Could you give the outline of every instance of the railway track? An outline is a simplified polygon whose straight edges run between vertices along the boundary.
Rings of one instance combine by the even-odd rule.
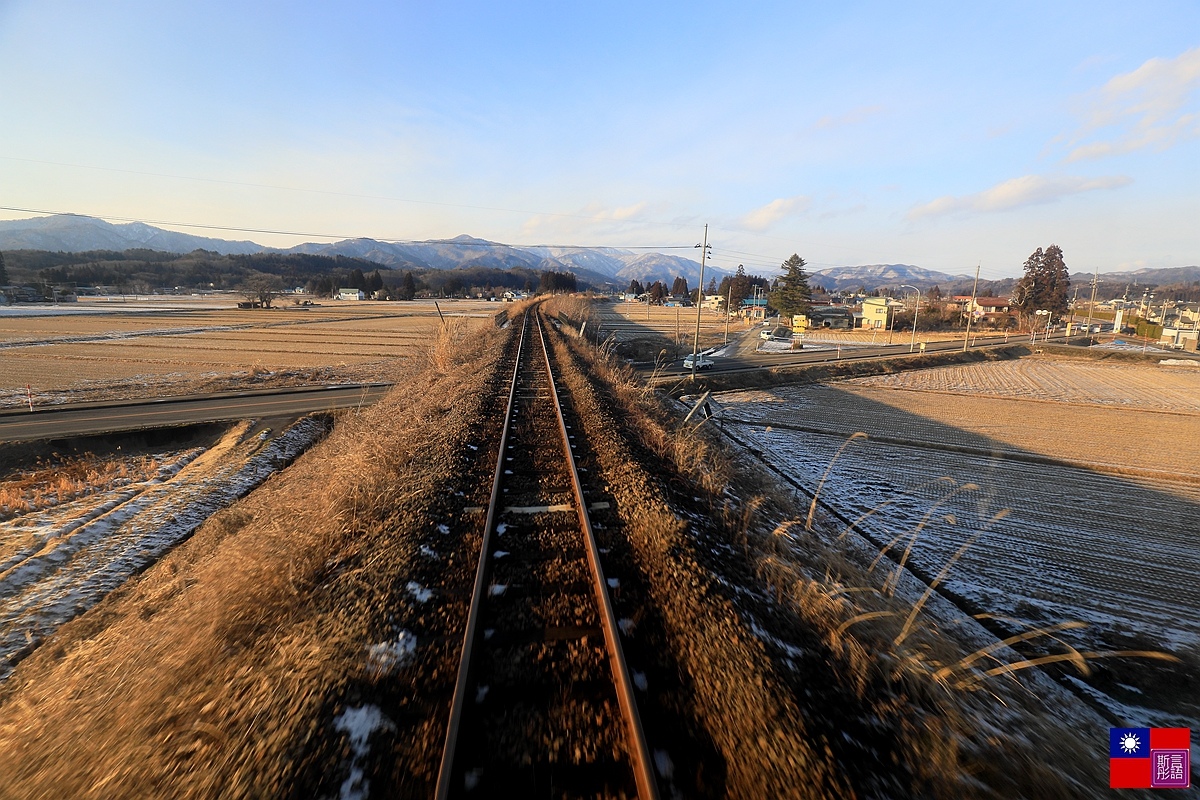
[[[620,631],[608,593],[620,591],[620,575],[605,575],[594,530],[611,511],[605,502],[588,502],[575,457],[574,425],[560,393],[540,317],[533,310],[524,316],[512,379],[438,780],[437,797],[657,797],[657,788],[635,698],[635,678],[625,664]]]

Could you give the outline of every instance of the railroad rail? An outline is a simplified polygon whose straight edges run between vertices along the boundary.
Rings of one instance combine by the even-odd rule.
[[[573,428],[566,419],[540,314],[533,308],[523,317],[474,585],[438,780],[437,798],[500,796],[600,796],[658,798],[657,787],[609,594],[621,581],[605,576],[593,528],[592,513],[606,514],[606,503],[588,506],[574,455]]]

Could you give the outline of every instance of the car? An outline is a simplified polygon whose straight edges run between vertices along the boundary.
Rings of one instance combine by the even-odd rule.
[[[714,361],[701,354],[698,357],[694,367],[698,370],[711,369],[714,365]],[[689,355],[685,357],[683,364],[684,369],[690,370],[693,369],[693,356]]]

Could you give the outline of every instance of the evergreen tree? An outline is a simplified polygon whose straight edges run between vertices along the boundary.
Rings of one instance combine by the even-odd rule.
[[[631,279],[628,291],[629,294],[640,295],[646,291],[642,284],[637,279]]]
[[[783,263],[784,274],[779,278],[779,289],[771,298],[772,304],[785,317],[806,313],[811,305],[812,291],[808,282],[808,277],[804,270],[805,262],[798,254],[794,254]]]
[[[411,272],[405,272],[401,285],[400,298],[403,300],[410,301],[414,299],[416,291],[415,281]]]
[[[3,254],[4,253],[0,252],[0,285],[6,285],[9,281]]]
[[[710,282],[705,293],[709,296],[717,294],[717,284],[714,278],[710,278]]]
[[[668,293],[667,288],[663,282],[659,281],[655,281],[648,289],[650,303],[657,305],[661,304]]]
[[[384,282],[378,270],[375,270],[367,280],[366,289],[369,292],[381,291],[384,287]]]
[[[1025,318],[1040,310],[1050,311],[1051,319],[1064,313],[1069,309],[1067,300],[1070,283],[1069,274],[1061,248],[1053,244],[1044,251],[1039,247],[1024,263],[1024,275],[1015,288],[1012,299],[1013,307]]]
[[[690,294],[690,292],[686,278],[680,276],[675,278],[672,286],[671,293],[674,296],[686,296]]]

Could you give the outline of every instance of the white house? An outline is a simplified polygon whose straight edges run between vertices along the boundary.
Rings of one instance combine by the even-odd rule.
[[[366,299],[366,295],[362,290],[354,289],[339,289],[337,297],[338,300],[354,300],[361,301]]]

